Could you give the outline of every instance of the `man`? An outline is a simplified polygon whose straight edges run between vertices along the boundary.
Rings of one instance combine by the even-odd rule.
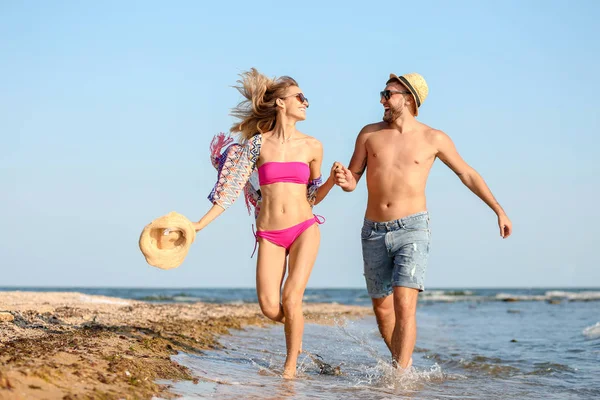
[[[365,278],[380,332],[392,355],[393,365],[406,369],[412,365],[412,355],[416,340],[416,307],[419,292],[424,290],[424,278],[429,250],[430,233],[425,194],[426,182],[433,163],[438,158],[457,174],[461,181],[496,213],[501,236],[506,239],[511,233],[513,225],[502,208],[495,199],[482,177],[461,158],[449,136],[416,120],[419,108],[427,97],[428,87],[423,77],[415,73],[399,76],[391,74],[384,91],[380,93],[380,101],[384,108],[383,121],[365,126],[358,135],[353,155],[348,168],[337,162],[336,184],[349,193],[353,191],[365,171],[367,176],[368,200],[361,236]]]

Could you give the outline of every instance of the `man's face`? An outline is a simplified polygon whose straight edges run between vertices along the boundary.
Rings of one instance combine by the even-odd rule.
[[[390,123],[398,119],[404,112],[413,113],[410,109],[411,104],[409,99],[410,93],[407,88],[398,82],[391,82],[385,86],[384,92],[389,96],[382,95],[380,101],[384,108],[383,121]]]

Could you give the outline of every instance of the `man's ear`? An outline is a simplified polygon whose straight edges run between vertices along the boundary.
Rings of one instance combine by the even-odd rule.
[[[407,107],[413,115],[414,117],[415,113],[415,108],[416,110],[415,104],[412,98],[406,98],[405,96],[405,102],[407,103]]]

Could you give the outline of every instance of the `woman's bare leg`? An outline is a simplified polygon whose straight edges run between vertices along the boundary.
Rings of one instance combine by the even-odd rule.
[[[284,312],[281,303],[281,288],[286,269],[286,252],[285,248],[274,244],[263,238],[259,238],[259,245],[257,262],[256,283],[257,296],[261,310],[266,317],[277,322],[283,322],[284,318]]]
[[[289,257],[288,265],[289,273],[284,285],[282,296],[283,308],[285,316],[285,329],[287,353],[286,361],[284,367],[284,378],[294,378],[296,373],[297,358],[301,348],[304,324],[304,320],[302,310],[302,302],[304,293],[317,256],[320,240],[320,232],[317,224],[314,224],[300,235],[291,247]]]

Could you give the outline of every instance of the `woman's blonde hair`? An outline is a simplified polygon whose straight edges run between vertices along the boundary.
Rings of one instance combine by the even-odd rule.
[[[286,76],[271,79],[260,73],[255,68],[251,68],[251,70],[240,74],[242,79],[237,81],[240,86],[233,86],[246,98],[231,110],[231,115],[242,121],[234,124],[229,131],[233,133],[239,132],[240,137],[245,140],[249,139],[258,133],[264,133],[273,129],[277,119],[277,109],[276,100],[285,96],[287,89],[292,86],[298,86],[298,84],[293,78]]]

